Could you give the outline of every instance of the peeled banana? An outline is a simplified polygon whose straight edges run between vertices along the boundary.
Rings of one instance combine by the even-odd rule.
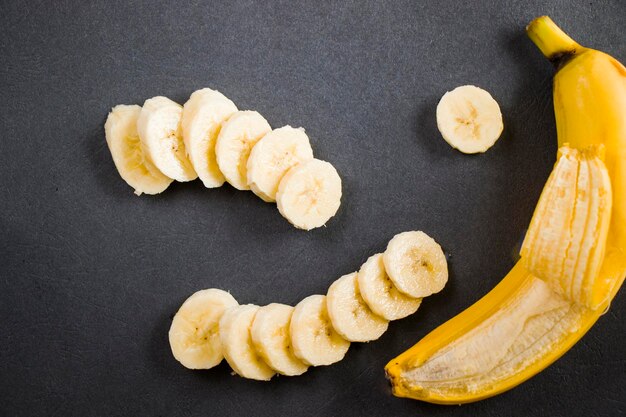
[[[438,129],[448,144],[462,152],[470,154],[484,152],[493,146],[502,133],[504,127],[501,112],[498,104],[488,92],[478,87],[470,85],[464,85],[445,93],[438,104],[436,114]]]
[[[221,93],[208,88],[204,88],[193,93],[184,105],[182,116],[182,134],[187,154],[191,163],[205,187],[210,188],[220,187],[224,182],[225,178],[218,165],[216,157],[216,141],[223,123],[238,110],[235,104]]]
[[[561,356],[580,339],[604,312],[626,277],[626,68],[613,58],[601,52],[580,46],[568,36],[546,15],[531,22],[527,29],[529,37],[556,66],[553,91],[559,150],[555,167],[540,198],[521,251],[521,258],[505,278],[489,293],[471,307],[434,330],[414,346],[388,363],[385,368],[395,395],[444,404],[458,404],[481,400],[512,388],[539,372]]]
[[[290,168],[313,158],[313,152],[308,137],[302,128],[297,129],[290,126],[285,126],[270,132],[258,141],[251,151],[247,163],[247,179],[248,185],[253,192],[266,202],[275,202],[280,181]]]
[[[421,298],[413,298],[398,291],[386,273],[382,253],[369,258],[361,267],[359,271],[344,275],[331,284],[326,295],[313,295],[305,298],[294,307],[282,304],[274,303],[261,307],[254,305],[240,305],[226,292],[214,289],[199,291],[186,301],[174,318],[170,331],[170,343],[174,357],[185,366],[192,369],[207,369],[218,364],[223,356],[237,374],[246,378],[267,381],[277,373],[289,376],[301,375],[311,366],[323,366],[332,364],[344,358],[352,342],[366,342],[376,340],[387,330],[390,320],[402,318],[416,311],[421,302]],[[424,232],[419,232],[420,239],[430,239]],[[437,273],[441,265],[433,264],[433,273]],[[412,279],[423,280],[423,276],[416,275]]]
[[[137,130],[143,146],[147,151],[152,161],[161,172],[174,180],[182,182],[190,181],[198,177],[187,155],[181,129],[181,121],[183,109],[181,105],[165,97],[159,96],[145,101],[137,121]]]
[[[118,105],[113,108],[109,114],[105,123],[105,137],[116,167],[121,177],[135,190],[135,194],[159,194],[167,188],[173,180],[164,175],[153,163],[142,145],[137,132],[137,120],[141,111],[141,107],[137,105]]]
[[[280,213],[297,228],[308,230],[322,226],[337,212],[341,201],[341,180],[335,168],[329,163],[313,159],[313,151],[304,129],[287,126],[273,130],[265,118],[255,111],[239,111],[234,103],[220,92],[209,88],[194,91],[183,107],[162,95],[146,100],[143,106],[117,106],[111,112],[105,124],[106,139],[118,171],[124,180],[135,189],[136,194],[157,194],[165,190],[173,180],[184,182],[199,177],[206,188],[220,187],[227,181],[238,190],[250,190],[267,202],[279,200],[277,205]]]

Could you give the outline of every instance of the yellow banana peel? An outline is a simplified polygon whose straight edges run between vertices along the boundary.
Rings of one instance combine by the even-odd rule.
[[[581,338],[605,311],[626,277],[626,68],[616,60],[603,52],[583,47],[570,38],[546,15],[533,20],[527,28],[529,37],[556,67],[554,82],[554,102],[559,148],[557,162],[538,203],[521,252],[521,259],[495,288],[472,306],[433,331],[411,348],[389,362],[385,369],[395,395],[439,404],[458,404],[472,402],[493,396],[512,388],[540,372],[566,352]]]

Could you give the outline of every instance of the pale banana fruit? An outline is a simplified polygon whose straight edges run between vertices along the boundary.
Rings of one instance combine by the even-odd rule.
[[[265,118],[255,111],[239,111],[234,114],[223,124],[217,139],[215,150],[218,166],[227,181],[235,188],[241,190],[250,190],[247,178],[247,163],[251,150],[260,139],[271,131],[271,127]]]
[[[529,271],[538,277],[543,279],[557,292],[568,298],[591,308],[596,308],[591,297],[591,283],[599,272],[603,260],[611,216],[612,196],[610,177],[602,159],[603,148],[591,147],[581,151],[566,145],[560,148],[556,164],[540,198],[521,250],[521,254]]]
[[[383,258],[383,254],[375,254],[369,258],[361,267],[357,274],[359,292],[364,301],[375,314],[387,320],[395,320],[403,318],[416,312],[420,305],[422,299],[410,297],[404,294],[397,289],[387,274],[384,265]]]
[[[309,230],[325,225],[329,219],[336,214],[341,204],[342,188],[341,178],[334,167],[330,163],[316,159],[312,159],[292,167],[284,176],[280,182],[276,198],[278,210],[291,224],[300,229]]]
[[[503,130],[503,124],[502,115],[498,104],[487,91],[472,85],[464,85],[445,93],[437,106],[436,115],[438,128],[445,140],[453,147],[464,153],[474,153],[485,152],[497,141]]]
[[[495,288],[470,307],[434,330],[414,346],[388,363],[385,369],[392,382],[394,395],[445,404],[467,403],[490,397],[515,387],[549,366],[577,343],[607,310],[626,277],[626,67],[607,54],[579,45],[545,15],[530,22],[526,33],[555,67],[553,94],[559,151],[556,164],[533,215],[520,260]],[[608,221],[608,234],[604,229]]]
[[[216,141],[223,123],[238,110],[235,104],[221,93],[208,88],[204,88],[193,93],[185,104],[182,116],[182,133],[187,154],[194,168],[205,187],[210,188],[220,187],[224,182],[224,176],[220,170],[216,158]]]
[[[283,304],[273,303],[260,308],[256,314],[252,327],[251,334],[254,345],[258,354],[262,357],[266,364],[282,375],[294,376],[303,374],[308,369],[308,365],[304,363],[295,356],[291,342],[291,337],[289,329],[294,308]]]
[[[137,120],[141,111],[141,107],[137,105],[117,105],[110,112],[105,123],[105,137],[115,165],[121,177],[133,188],[136,195],[147,194],[159,194],[169,186],[172,180],[161,173],[153,163],[142,147],[137,131]]]
[[[326,296],[322,295],[313,295],[304,299],[296,305],[291,319],[290,328],[291,342],[295,355],[306,364],[314,366],[330,365],[343,359],[350,346],[350,342],[346,340],[334,329],[328,314]]]
[[[165,97],[159,96],[145,101],[137,122],[137,130],[144,148],[148,153],[152,161],[163,174],[177,181],[184,182],[196,179],[197,175],[191,163],[188,159],[181,131],[182,106]]]
[[[366,342],[378,339],[388,329],[388,320],[385,319],[373,313],[360,294],[358,284],[357,273],[355,272],[343,276],[338,279],[329,287],[326,298],[328,313],[333,327],[343,338],[352,342]]]
[[[247,163],[247,183],[251,190],[262,199],[267,202],[276,202],[276,195],[280,181],[290,168],[300,163],[313,159],[313,152],[308,137],[302,128],[297,129],[290,126],[274,129],[257,142],[250,153]]]
[[[248,304],[229,308],[223,315],[219,323],[220,338],[223,348],[224,357],[233,370],[239,375],[246,378],[265,381],[270,380],[276,372],[266,364],[263,359],[256,351],[251,336],[251,329],[256,314],[260,307],[255,305]]]
[[[425,297],[440,291],[447,284],[448,274],[447,261],[441,248],[437,242],[423,232],[419,231],[411,231],[398,234],[391,239],[383,255],[383,260],[386,272],[397,289],[401,292],[411,297],[418,298]]]
[[[219,364],[223,358],[223,353],[220,335],[219,322],[225,310],[238,305],[237,301],[227,292],[217,289],[208,289],[196,292],[183,303],[174,317],[169,332],[169,342],[174,357],[184,366],[191,369],[209,369]]]

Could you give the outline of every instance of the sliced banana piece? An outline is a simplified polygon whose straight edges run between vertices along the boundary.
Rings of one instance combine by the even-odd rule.
[[[280,374],[291,376],[300,375],[304,373],[309,367],[296,357],[293,351],[289,329],[294,308],[290,306],[278,303],[274,303],[260,308],[257,313],[252,326],[251,335],[256,350],[266,363]]]
[[[421,303],[421,298],[416,298],[410,297],[404,294],[397,289],[387,274],[384,265],[383,258],[383,254],[376,254],[372,256],[363,264],[358,272],[358,288],[361,296],[373,313],[387,320],[395,320],[403,318],[416,312]]]
[[[210,188],[220,187],[224,182],[224,176],[218,166],[215,149],[216,141],[223,123],[238,110],[235,104],[220,92],[206,88],[194,92],[184,106],[182,117],[182,132],[187,153],[194,168],[205,187]]]
[[[227,361],[233,370],[239,375],[246,378],[265,381],[270,380],[275,373],[273,369],[268,366],[255,350],[251,335],[251,329],[256,314],[260,307],[255,305],[248,304],[230,308],[223,315],[219,323],[220,338],[222,343],[224,356]]]
[[[336,214],[340,206],[342,193],[342,186],[341,179],[336,170],[330,163],[316,159],[312,159],[292,167],[281,180],[276,196],[279,213],[297,228],[308,230],[325,225],[328,220]]]
[[[302,128],[294,128],[290,126],[285,126],[270,132],[257,142],[250,153],[247,163],[247,182],[251,190],[262,199],[267,202],[275,202],[280,180],[291,167],[308,160],[313,159],[313,152],[308,137]]]
[[[350,342],[346,340],[337,333],[331,324],[327,309],[326,296],[322,295],[313,295],[304,299],[296,305],[291,319],[290,328],[291,342],[295,355],[305,363],[314,366],[330,365],[343,359],[350,346]]]
[[[448,92],[442,97],[437,107],[436,114],[438,128],[445,140],[453,147],[464,153],[475,153],[484,152],[492,146],[500,136],[503,130],[503,124],[502,115],[498,104],[487,91],[472,85],[465,85]]]
[[[251,150],[260,139],[271,131],[271,127],[265,118],[255,111],[239,111],[234,114],[223,124],[217,139],[215,150],[217,161],[219,168],[228,182],[234,187],[240,190],[249,190],[247,179],[247,163]]]
[[[409,231],[398,234],[391,239],[383,256],[383,260],[386,272],[397,289],[408,296],[416,298],[425,297],[440,291],[447,284],[448,274],[447,261],[441,248],[433,239],[423,232],[419,231]]]
[[[378,339],[388,329],[388,321],[372,312],[372,311],[361,296],[359,291],[357,273],[356,272],[342,276],[338,279],[329,287],[327,295],[327,306],[328,312],[333,328],[344,338],[352,342],[366,342]]]
[[[237,301],[227,292],[217,289],[207,289],[196,292],[183,303],[173,319],[169,332],[169,342],[174,357],[184,366],[190,369],[209,369],[219,364],[223,358],[222,346],[219,333],[219,322],[225,310],[238,305]]]
[[[184,182],[197,178],[197,174],[187,156],[184,142],[182,137],[181,126],[182,106],[165,97],[158,96],[145,101],[137,122],[137,130],[142,143],[154,164],[165,175],[177,181]]]
[[[121,177],[133,188],[136,195],[147,194],[159,194],[168,187],[172,180],[161,173],[143,149],[137,131],[137,120],[141,111],[141,107],[137,105],[118,105],[113,108],[108,116],[104,126],[106,141],[113,158],[114,163]]]

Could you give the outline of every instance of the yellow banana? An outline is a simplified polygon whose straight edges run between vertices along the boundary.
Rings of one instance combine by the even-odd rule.
[[[536,18],[527,28],[528,35],[546,57],[555,64],[554,101],[559,148],[558,160],[539,201],[523,246],[521,259],[498,285],[474,305],[434,330],[414,346],[387,364],[386,371],[395,395],[441,404],[458,404],[481,400],[512,388],[536,374],[560,357],[582,337],[606,309],[626,277],[626,68],[615,59],[604,53],[580,46],[555,25],[548,16]]]

